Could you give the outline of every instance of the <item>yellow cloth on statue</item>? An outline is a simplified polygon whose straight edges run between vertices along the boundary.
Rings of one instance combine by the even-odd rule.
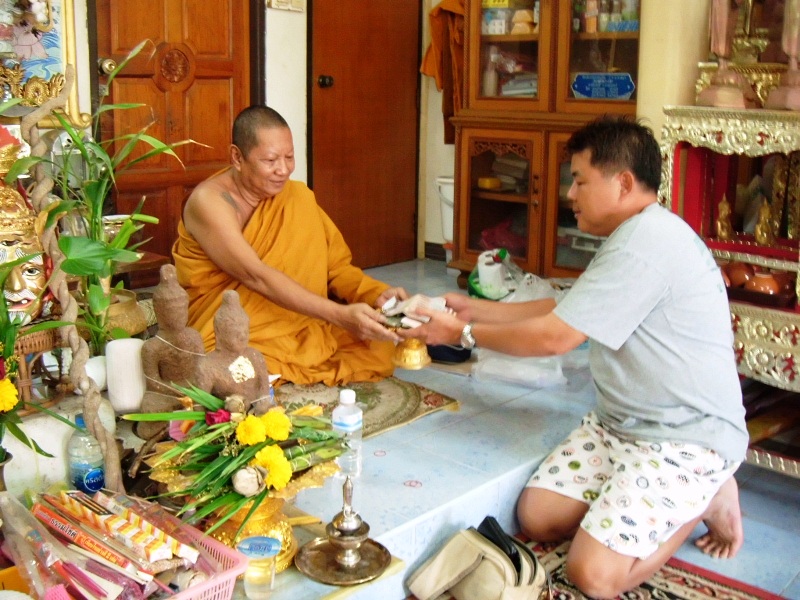
[[[354,381],[375,381],[392,374],[393,342],[361,341],[346,331],[325,321],[285,309],[243,285],[214,264],[180,221],[173,253],[179,282],[189,295],[189,325],[200,332],[208,352],[216,346],[212,320],[221,303],[222,291],[232,289],[238,292],[242,306],[250,318],[250,344],[265,356],[270,373],[281,374],[281,381],[338,385]],[[309,291],[320,296],[340,299],[348,303],[363,302],[371,305],[389,286],[366,275],[351,263],[352,255],[339,230],[316,202],[313,192],[302,182],[289,181],[281,192],[272,199],[260,203],[243,229],[243,236],[265,263],[289,276]]]

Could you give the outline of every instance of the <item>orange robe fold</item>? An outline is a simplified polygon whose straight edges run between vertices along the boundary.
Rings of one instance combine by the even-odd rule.
[[[238,291],[242,306],[250,318],[250,344],[265,356],[270,373],[281,375],[281,382],[343,384],[353,381],[374,381],[393,374],[392,355],[395,346],[390,342],[361,341],[346,331],[325,321],[282,308],[260,294],[249,289],[216,266],[185,228],[181,220],[173,253],[179,282],[189,295],[189,325],[200,332],[208,352],[216,346],[212,319],[221,303],[222,292],[231,289]],[[243,230],[243,235],[264,263],[282,272],[313,293],[328,298],[340,299],[348,303],[363,302],[371,305],[389,286],[366,275],[351,263],[352,255],[339,230],[316,202],[313,192],[302,182],[290,181],[280,194],[259,204]]]

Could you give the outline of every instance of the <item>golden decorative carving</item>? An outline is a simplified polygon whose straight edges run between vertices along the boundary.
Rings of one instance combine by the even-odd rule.
[[[770,92],[780,84],[782,74],[787,70],[787,65],[779,63],[736,64],[731,62],[726,66],[729,70],[742,76],[752,87],[761,106],[763,106]],[[702,62],[698,64],[699,76],[695,88],[697,95],[711,85],[712,78],[716,74],[718,66],[716,62]]]
[[[734,333],[734,350],[740,374],[779,388],[796,391],[800,390],[800,326],[795,313],[765,308],[736,302],[730,302],[732,324]]]
[[[662,180],[659,196],[661,203],[671,208],[671,189],[673,174],[673,157],[677,143],[686,142],[695,147],[705,147],[719,154],[730,155],[764,156],[775,153],[788,154],[800,148],[800,112],[780,111],[667,106],[663,109],[667,118],[662,130]]]
[[[493,152],[495,155],[500,156],[511,153],[515,154],[521,158],[530,159],[529,152],[527,144],[501,141],[473,140],[471,144],[470,155],[475,156],[487,152]]]
[[[58,74],[52,77],[50,81],[46,81],[40,77],[36,76],[29,78],[27,82],[21,83],[24,76],[20,63],[18,63],[10,67],[0,65],[0,87],[6,88],[12,97],[22,98],[21,104],[28,107],[39,106],[49,99],[58,97],[64,86],[64,74]]]

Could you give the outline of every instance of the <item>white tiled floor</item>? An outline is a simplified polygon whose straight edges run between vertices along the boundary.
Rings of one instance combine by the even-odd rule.
[[[370,535],[404,561],[403,571],[367,586],[351,589],[353,598],[393,600],[407,597],[402,583],[407,573],[431,554],[457,529],[478,524],[486,514],[494,514],[508,530],[516,530],[514,511],[517,496],[533,470],[552,446],[574,427],[593,404],[592,385],[586,370],[566,370],[567,385],[541,390],[489,381],[477,381],[471,377],[427,369],[420,371],[397,371],[397,377],[416,382],[462,401],[458,412],[440,411],[364,442],[364,471],[355,489],[354,507],[371,528]],[[800,554],[797,543],[800,532],[800,480],[745,465],[737,473],[744,515],[745,545],[735,560],[708,559],[690,542],[704,531],[702,525],[676,555],[681,559],[790,598],[800,599]],[[443,262],[420,260],[369,270],[372,275],[409,291],[435,295],[456,290],[455,278],[447,273]],[[329,521],[341,508],[341,480],[329,480],[324,488],[302,491],[295,500],[296,507]],[[273,600],[300,600],[324,597],[338,588],[314,583],[292,568],[278,575]],[[300,544],[311,539],[300,534]]]

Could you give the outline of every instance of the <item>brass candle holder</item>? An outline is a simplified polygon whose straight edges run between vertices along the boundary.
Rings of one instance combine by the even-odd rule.
[[[391,562],[391,554],[384,546],[368,537],[369,526],[352,508],[353,483],[349,475],[343,485],[343,508],[326,527],[327,537],[316,538],[303,546],[295,557],[295,564],[302,573],[315,580],[325,584],[343,586],[360,584],[376,578],[381,575]]]

